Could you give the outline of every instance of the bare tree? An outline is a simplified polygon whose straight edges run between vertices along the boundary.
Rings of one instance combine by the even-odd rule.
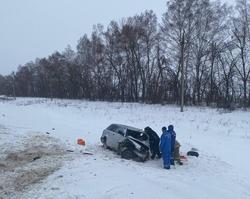
[[[83,98],[93,100],[127,101],[153,103],[179,103],[183,112],[185,104],[198,105],[205,103],[209,105],[215,104],[219,107],[232,108],[235,102],[246,107],[250,104],[250,47],[249,0],[237,0],[236,8],[231,8],[217,1],[205,0],[169,0],[166,5],[166,9],[159,26],[156,16],[151,10],[123,19],[118,22],[112,21],[106,30],[101,24],[94,26],[91,36],[84,35],[79,39],[75,53],[69,45],[63,52],[56,51],[47,57],[37,59],[20,66],[14,75],[0,76],[0,93],[8,95],[59,98]]]
[[[238,49],[239,53],[238,51],[239,60],[237,63],[236,68],[238,72],[242,82],[243,86],[243,101],[245,109],[247,106],[247,86],[250,74],[250,20],[249,16],[250,12],[250,5],[248,1],[249,0],[239,0],[237,1],[236,10],[237,12],[235,17],[232,19],[233,25],[232,29],[233,33],[233,39],[234,43]]]
[[[191,38],[191,34],[193,30],[194,24],[193,11],[192,9],[194,5],[194,0],[172,0],[167,3],[167,12],[163,16],[163,21],[161,27],[162,35],[165,41],[166,49],[166,54],[170,55],[171,59],[172,67],[172,71],[174,72],[175,80],[175,88],[173,92],[175,92],[175,99],[183,104],[184,96],[184,80],[186,70],[184,70],[184,63],[189,63],[184,60],[189,59],[188,54]],[[183,86],[181,88],[179,79],[181,75],[181,80]],[[183,106],[180,110],[183,111]]]

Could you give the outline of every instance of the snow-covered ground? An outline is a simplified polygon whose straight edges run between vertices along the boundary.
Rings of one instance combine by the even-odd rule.
[[[176,199],[219,199],[223,198],[232,199],[238,198],[245,199],[250,199],[250,171],[249,166],[250,160],[249,156],[250,146],[250,112],[237,111],[230,113],[224,113],[215,109],[203,108],[194,108],[188,107],[184,113],[180,113],[178,107],[172,106],[150,105],[127,103],[92,102],[76,100],[57,100],[22,98],[16,100],[8,101],[0,101],[0,181],[0,198],[32,198],[46,199],[50,198],[65,199],[71,198],[102,199],[125,199],[130,198],[139,199],[163,199],[167,198]],[[150,126],[160,134],[161,127],[173,124],[177,134],[177,138],[182,145],[181,151],[184,155],[191,147],[199,148],[200,158],[191,158],[182,166],[176,166],[169,170],[162,169],[162,160],[150,160],[144,163],[140,163],[122,159],[112,151],[104,150],[101,145],[100,138],[103,129],[112,123],[119,123],[142,128]],[[7,164],[6,161],[15,159],[20,160],[19,154],[29,158],[21,159],[20,164],[16,165]],[[81,147],[76,144],[77,138],[84,138],[87,146]],[[84,155],[80,151],[89,151],[95,155]],[[27,180],[27,170],[31,176],[32,180]],[[33,151],[40,149],[39,154]],[[25,153],[32,149],[33,153]],[[19,179],[18,187],[15,179]],[[75,152],[65,152],[69,149]],[[9,196],[6,192],[12,192]],[[49,149],[50,153],[44,149]],[[17,153],[17,157],[12,155]]]

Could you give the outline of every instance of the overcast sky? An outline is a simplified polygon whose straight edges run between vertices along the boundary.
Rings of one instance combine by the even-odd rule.
[[[22,65],[37,58],[46,57],[57,50],[61,52],[69,44],[74,49],[79,38],[85,33],[89,34],[91,31],[94,24],[100,23],[106,26],[112,20],[119,20],[124,17],[132,16],[142,12],[147,9],[152,9],[158,16],[160,18],[165,9],[166,0],[0,0],[0,74],[6,75],[17,69],[18,65]]]

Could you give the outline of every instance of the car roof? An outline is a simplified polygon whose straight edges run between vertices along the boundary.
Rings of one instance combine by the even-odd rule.
[[[111,125],[116,125],[123,128],[132,130],[141,132],[145,132],[141,129],[140,129],[133,127],[125,125],[119,124],[113,124]]]

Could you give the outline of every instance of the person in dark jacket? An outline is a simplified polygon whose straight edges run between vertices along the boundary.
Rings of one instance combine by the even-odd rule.
[[[172,154],[171,147],[171,135],[169,131],[167,131],[166,127],[163,127],[162,129],[162,133],[160,141],[160,150],[162,154],[164,168],[166,169],[170,169],[171,159],[171,152]]]
[[[145,133],[149,136],[150,149],[151,155],[151,159],[154,159],[157,154],[158,159],[159,158],[161,158],[161,154],[159,148],[160,136],[159,138],[158,134],[149,127],[147,127],[144,129]]]
[[[175,165],[174,160],[175,148],[176,134],[174,130],[174,126],[173,125],[169,125],[168,128],[168,130],[167,130],[171,135],[171,165]]]

